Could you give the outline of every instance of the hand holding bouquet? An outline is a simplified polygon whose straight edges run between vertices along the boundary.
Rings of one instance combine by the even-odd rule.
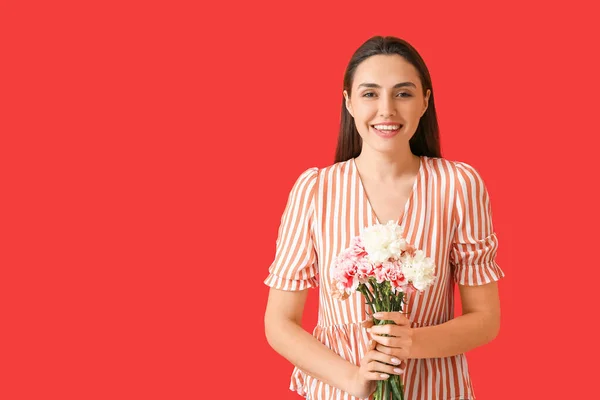
[[[393,220],[386,224],[376,224],[367,228],[358,236],[352,239],[350,246],[337,256],[331,270],[331,276],[334,289],[334,297],[340,300],[344,300],[357,291],[363,295],[373,314],[392,312],[403,312],[406,301],[406,294],[415,291],[423,291],[433,283],[435,266],[432,259],[425,257],[424,252],[409,245],[402,236],[402,229]],[[402,381],[398,375],[392,375],[389,379],[377,382],[375,400],[389,400],[404,400],[404,390]],[[388,319],[376,319],[374,314],[374,325],[385,325],[395,322]]]

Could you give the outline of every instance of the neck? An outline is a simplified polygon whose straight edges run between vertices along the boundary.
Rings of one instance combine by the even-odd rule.
[[[412,153],[409,148],[402,152],[397,152],[392,154],[373,151],[364,146],[359,156],[355,158],[355,162],[362,175],[366,175],[372,179],[379,181],[390,181],[414,176],[418,172],[420,165],[420,158]]]

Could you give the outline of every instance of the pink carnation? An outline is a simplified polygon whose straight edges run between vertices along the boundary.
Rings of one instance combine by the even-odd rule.
[[[375,276],[375,268],[372,262],[370,262],[366,257],[362,257],[357,261],[358,277],[361,283],[367,282],[369,278]]]
[[[348,250],[349,250],[350,254],[351,254],[357,259],[367,256],[367,253],[365,249],[364,245],[360,236],[356,236],[351,240],[351,244]]]
[[[388,268],[386,272],[386,280],[390,281],[391,286],[394,292],[399,289],[399,291],[404,291],[404,289],[407,285],[408,281],[402,272],[402,265],[398,262],[394,262],[392,267]]]
[[[332,278],[337,282],[336,286],[340,289],[343,289],[347,291],[354,291],[358,287],[359,281],[357,274],[358,270],[356,262],[348,252],[344,252],[338,257],[337,257],[332,269]]]
[[[379,264],[375,266],[374,271],[374,275],[376,279],[377,283],[381,283],[387,280],[388,280],[388,271],[390,268],[394,268],[394,264],[392,262],[386,261],[384,262]]]

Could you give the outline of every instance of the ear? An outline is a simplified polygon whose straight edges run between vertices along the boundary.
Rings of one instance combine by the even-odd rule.
[[[424,108],[421,116],[423,116],[426,111],[428,107],[429,99],[431,92],[431,91],[432,90],[428,89],[424,98]]]
[[[353,117],[352,107],[350,99],[348,94],[346,90],[344,90],[343,93],[343,95],[345,99],[345,104],[346,108],[352,117]]]

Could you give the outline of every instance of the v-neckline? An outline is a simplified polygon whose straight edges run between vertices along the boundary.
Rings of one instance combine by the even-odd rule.
[[[423,173],[424,167],[425,156],[419,156],[419,167],[417,175],[415,178],[411,191],[406,200],[402,213],[396,222],[398,225],[403,226],[405,221],[406,215],[408,212],[418,191],[418,187]],[[356,175],[361,194],[372,217],[377,224],[382,224],[375,212],[364,186],[354,158],[351,159],[354,171]]]

